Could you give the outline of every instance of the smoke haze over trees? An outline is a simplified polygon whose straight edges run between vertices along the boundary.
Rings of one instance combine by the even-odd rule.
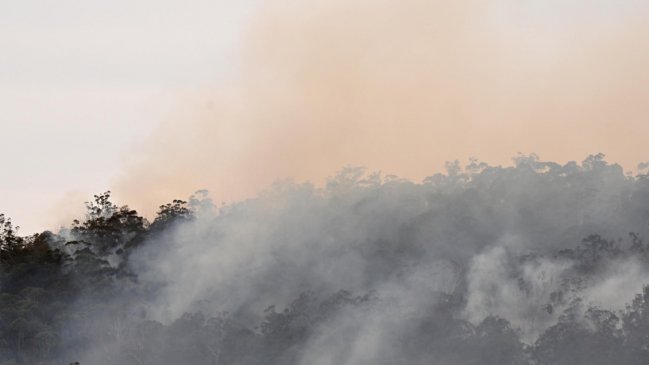
[[[45,232],[24,238],[8,217],[0,216],[0,365],[81,363],[97,365],[130,364],[540,364],[646,364],[649,358],[649,177],[641,168],[636,175],[626,174],[619,165],[608,163],[601,154],[590,156],[581,163],[560,164],[543,161],[534,155],[518,155],[512,167],[491,166],[472,159],[465,167],[449,162],[446,172],[416,182],[349,167],[332,177],[323,188],[287,181],[277,182],[256,197],[227,205],[215,206],[205,190],[161,206],[155,219],[149,222],[132,209],[113,203],[109,192],[96,195],[87,205],[87,215],[57,233]]]

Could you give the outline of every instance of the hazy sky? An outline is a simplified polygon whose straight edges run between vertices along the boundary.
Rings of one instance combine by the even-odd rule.
[[[0,128],[3,168],[0,172],[0,209],[26,230],[41,229],[64,210],[65,219],[70,218],[68,211],[79,211],[90,195],[110,188],[112,176],[118,171],[129,148],[143,139],[165,116],[177,101],[179,94],[219,82],[227,73],[233,58],[231,50],[236,45],[239,28],[251,2],[150,0],[140,1],[96,1],[58,0],[20,1],[0,0]]]
[[[562,161],[583,159],[589,153],[603,152],[629,169],[648,159],[649,113],[649,9],[645,1],[601,0],[388,1],[384,0],[222,1],[0,1],[0,122],[4,163],[0,175],[0,209],[28,231],[67,222],[91,194],[110,188],[125,202],[147,211],[172,198],[186,196],[198,188],[209,188],[218,201],[246,197],[278,178],[292,177],[320,182],[347,163],[418,179],[441,169],[444,161],[472,157],[503,165],[518,152],[536,152],[543,158]]]

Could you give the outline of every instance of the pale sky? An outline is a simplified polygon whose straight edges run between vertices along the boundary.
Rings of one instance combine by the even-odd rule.
[[[51,224],[59,209],[79,210],[90,195],[110,188],[110,180],[119,168],[126,151],[149,133],[173,106],[178,93],[216,83],[227,74],[243,17],[249,10],[251,2],[151,0],[139,1],[122,0],[104,1],[53,0],[0,1],[0,128],[3,168],[0,172],[0,211],[11,217],[26,232],[43,228],[44,221]],[[77,199],[75,206],[65,207],[73,200]]]
[[[235,200],[251,195],[279,177],[320,182],[348,163],[416,179],[441,170],[444,161],[473,156],[494,164],[506,164],[518,151],[560,161],[580,160],[590,153],[603,152],[629,169],[647,159],[646,137],[649,133],[649,48],[648,3],[638,0],[504,0],[482,1],[375,0],[197,1],[94,1],[0,0],[0,152],[4,158],[0,179],[0,210],[29,232],[68,223],[93,194],[112,188],[127,203],[147,212],[171,199],[187,197],[195,189],[209,188],[217,200]]]

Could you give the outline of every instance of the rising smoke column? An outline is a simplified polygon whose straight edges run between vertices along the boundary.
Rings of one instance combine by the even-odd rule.
[[[200,188],[209,188],[217,201],[232,201],[253,195],[276,179],[289,178],[323,184],[331,172],[351,163],[418,181],[434,171],[443,171],[445,161],[475,156],[496,164],[510,164],[511,155],[533,152],[562,163],[601,151],[630,169],[643,160],[642,152],[647,150],[642,137],[648,133],[646,98],[649,94],[646,68],[649,31],[645,22],[649,9],[639,2],[588,1],[580,0],[540,2],[420,1],[311,1],[261,3],[242,25],[239,51],[229,78],[207,90],[186,96],[178,109],[150,140],[137,146],[116,185],[116,194],[139,208],[147,208]]]

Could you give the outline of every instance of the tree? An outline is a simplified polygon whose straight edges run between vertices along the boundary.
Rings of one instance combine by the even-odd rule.
[[[645,363],[649,356],[649,285],[643,287],[643,293],[636,295],[631,304],[628,305],[622,316],[622,326],[626,339],[626,346],[634,361],[638,364]]]
[[[147,228],[148,223],[144,217],[139,216],[135,210],[130,209],[126,206],[118,207],[110,201],[110,190],[94,196],[95,201],[86,203],[87,210],[86,219],[82,224],[78,219],[73,221],[71,233],[77,240],[69,242],[72,244],[81,243],[88,245],[92,251],[100,256],[104,256],[117,253],[129,242],[145,232]]]

